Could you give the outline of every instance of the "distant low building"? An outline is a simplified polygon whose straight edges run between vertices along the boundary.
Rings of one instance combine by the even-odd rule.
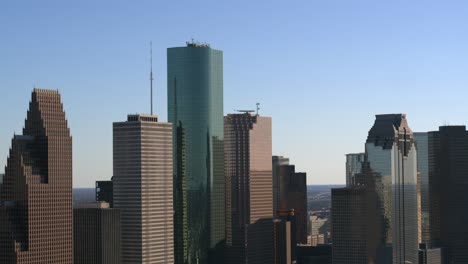
[[[329,224],[329,219],[327,218],[322,218],[315,215],[311,215],[309,219],[310,219],[311,231],[311,240],[309,244],[312,246],[316,246],[320,244],[325,244],[327,240],[327,230],[323,230],[323,229],[327,229],[325,225]]]
[[[122,263],[121,254],[121,217],[119,209],[109,208],[109,203],[85,203],[77,205],[73,210],[74,240],[74,264],[118,264]]]

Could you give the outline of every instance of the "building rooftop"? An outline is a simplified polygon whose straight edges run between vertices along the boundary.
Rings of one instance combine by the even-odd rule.
[[[42,93],[55,94],[59,94],[59,91],[58,90],[44,89],[38,88],[34,88],[33,91],[35,93]]]
[[[187,41],[186,43],[187,47],[206,48],[210,48],[210,44],[206,43],[201,43],[197,42],[192,39],[191,41]]]
[[[128,115],[127,121],[130,122],[140,121],[151,122],[158,122],[158,116],[154,115],[140,114],[130,114],[132,115]]]
[[[92,208],[105,209],[110,208],[110,207],[109,203],[105,202],[88,202],[84,203],[80,203],[74,206],[74,208],[82,209],[85,208]]]

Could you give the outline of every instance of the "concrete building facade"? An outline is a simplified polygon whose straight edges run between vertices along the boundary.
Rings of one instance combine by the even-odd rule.
[[[158,122],[158,117],[149,115],[129,115],[127,121],[113,123],[113,159],[114,163],[113,192],[114,207],[121,210],[122,228],[122,257],[124,263],[162,263],[166,264],[174,262],[173,189],[172,144],[172,124]]]

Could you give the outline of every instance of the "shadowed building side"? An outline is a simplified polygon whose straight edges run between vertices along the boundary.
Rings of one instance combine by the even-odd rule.
[[[447,258],[446,263],[455,264],[468,263],[468,197],[467,193],[468,187],[468,133],[465,126],[441,126],[438,131],[428,133],[429,189],[429,193],[430,205],[429,209],[430,217],[430,236],[433,246],[442,247]]]
[[[74,208],[73,216],[74,234],[74,264],[121,264],[121,226],[120,209],[110,208],[109,203],[103,202],[95,202],[97,203],[81,204]]]
[[[368,215],[368,197],[364,186],[332,189],[332,208],[331,212],[332,224],[332,256],[333,264],[367,264],[369,263],[367,242],[369,226]]]
[[[307,244],[307,223],[308,219],[307,206],[307,192],[306,173],[295,172],[295,165],[279,165],[274,161],[279,159],[274,157],[273,160],[273,170],[275,171],[277,184],[276,189],[276,193],[273,194],[277,202],[277,210],[275,214],[280,210],[289,210],[293,208],[296,220],[296,235],[295,233],[296,240],[294,244]]]

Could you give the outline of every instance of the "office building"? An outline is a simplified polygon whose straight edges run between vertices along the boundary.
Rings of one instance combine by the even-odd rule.
[[[272,194],[277,198],[277,210],[285,210],[294,209],[297,223],[296,244],[307,244],[307,223],[308,219],[307,212],[307,192],[306,173],[299,173],[295,172],[295,165],[279,165],[272,168],[275,172],[277,185],[276,189],[276,193]],[[275,156],[273,159],[273,164],[275,164]]]
[[[356,175],[361,173],[362,171],[362,164],[364,161],[365,157],[365,153],[353,153],[349,154],[346,154],[346,186],[349,187],[356,185]]]
[[[431,241],[434,246],[443,248],[447,259],[446,263],[455,264],[468,263],[468,191],[468,133],[465,126],[441,126],[438,131],[428,133],[429,186],[430,222]]]
[[[281,156],[273,156],[272,159],[272,165],[273,185],[273,211],[275,214],[277,210],[280,209],[278,205],[279,198],[280,192],[278,191],[279,181],[280,180],[277,169],[280,166],[285,165],[289,165],[289,158]]]
[[[309,217],[310,226],[311,228],[310,239],[310,243],[308,243],[312,246],[316,246],[320,244],[325,244],[328,239],[328,234],[330,222],[330,218],[324,218],[319,215],[313,215]]]
[[[368,211],[367,194],[364,186],[350,187],[332,189],[332,208],[331,212],[332,224],[332,244],[333,264],[365,264],[369,263],[367,241],[369,224],[367,220]]]
[[[430,228],[429,209],[430,205],[429,196],[429,175],[428,152],[428,132],[414,132],[414,139],[416,143],[417,151],[417,156],[418,170],[420,178],[420,186],[421,224],[421,243],[430,243]]]
[[[176,221],[186,221],[187,232],[177,233],[175,239],[176,253],[186,255],[189,264],[219,263],[225,238],[225,202],[224,155],[223,148],[224,144],[223,125],[223,51],[212,49],[207,44],[187,43],[186,47],[168,48],[167,53],[168,116],[168,121],[173,124],[173,136],[176,140],[173,145],[174,177],[175,186],[174,192]],[[184,144],[184,149],[180,149],[182,147],[177,136],[178,130],[183,134]],[[177,148],[183,153],[184,159],[177,155]],[[182,255],[175,259],[185,259]]]
[[[387,115],[377,115],[374,125],[370,130],[365,146],[366,152],[366,160],[363,166],[363,172],[367,177],[365,182],[367,190],[375,193],[377,204],[376,216],[371,226],[377,228],[371,232],[375,235],[368,241],[368,245],[373,252],[369,260],[378,263],[387,263],[391,259],[394,264],[407,263],[418,263],[418,216],[417,193],[417,154],[412,132],[408,125],[405,114],[389,114]]]
[[[289,210],[278,211],[274,220],[273,219],[274,243],[274,259],[273,264],[290,264],[296,262],[296,221],[294,209]]]
[[[95,190],[96,196],[96,201],[99,202],[105,202],[109,203],[110,207],[113,208],[113,184],[112,180],[110,181],[96,181],[96,186]]]
[[[72,187],[72,139],[61,101],[61,97],[58,91],[39,89],[34,89],[32,95],[22,135],[14,135],[0,192],[0,263],[5,264],[17,263],[22,264],[43,263],[68,264],[73,262]]]
[[[244,114],[230,114],[225,117],[224,133],[225,137],[226,181],[226,210],[227,226],[226,233],[228,249],[230,253],[228,257],[232,263],[273,263],[273,221],[272,166],[271,161],[272,143],[271,118],[246,113]]]
[[[79,205],[73,209],[74,242],[74,264],[121,264],[121,228],[120,209],[110,208],[109,203],[101,202]]]
[[[150,115],[129,115],[127,121],[113,123],[113,192],[114,208],[121,209],[122,243],[122,259],[124,263],[165,263],[174,263],[173,193],[172,140],[172,124],[158,122],[158,117]]]

